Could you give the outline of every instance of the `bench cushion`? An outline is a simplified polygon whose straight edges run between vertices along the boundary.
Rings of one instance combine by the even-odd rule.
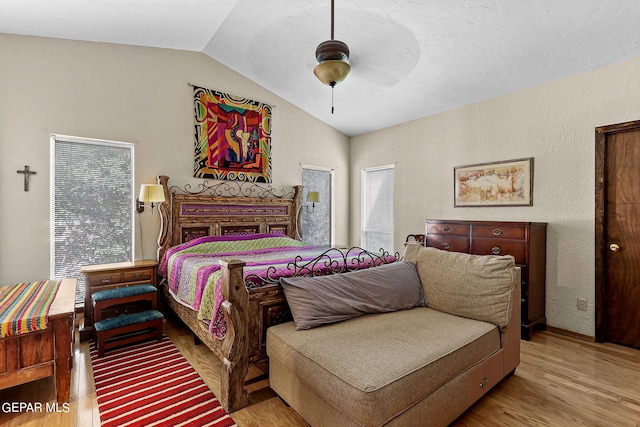
[[[148,310],[146,311],[134,313],[108,318],[95,323],[94,326],[95,330],[99,332],[113,329],[154,320],[163,319],[163,314],[156,310]]]
[[[146,293],[157,292],[157,288],[150,284],[144,284],[142,285],[136,285],[113,288],[96,292],[91,295],[92,301],[99,301],[120,298],[144,294]]]
[[[339,411],[362,425],[382,425],[424,398],[452,378],[500,349],[500,335],[497,327],[493,324],[455,316],[425,307],[417,307],[410,310],[368,315],[342,322],[306,330],[296,330],[293,321],[272,327],[267,330],[267,355],[290,370],[292,374]]]

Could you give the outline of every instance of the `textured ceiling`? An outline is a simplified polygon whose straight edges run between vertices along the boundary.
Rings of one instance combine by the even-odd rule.
[[[233,1],[151,0],[0,0],[0,33],[18,34],[201,51],[254,81],[349,136],[361,134],[632,58],[640,57],[640,4],[635,0],[380,0],[357,1],[335,0],[335,38],[347,43],[351,51],[351,73],[334,91],[335,112],[331,115],[331,89],[319,83],[313,75],[315,46],[330,38],[330,0],[239,0]]]

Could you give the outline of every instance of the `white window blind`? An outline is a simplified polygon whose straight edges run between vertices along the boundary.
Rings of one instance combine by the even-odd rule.
[[[393,253],[394,227],[394,218],[393,214],[394,206],[394,166],[389,166],[375,168],[363,169],[362,176],[362,242],[363,248],[372,251],[383,249]]]
[[[51,135],[51,277],[58,279],[66,277],[78,278],[77,303],[83,302],[84,285],[80,267],[84,265],[131,261],[133,253],[133,143],[106,141]]]

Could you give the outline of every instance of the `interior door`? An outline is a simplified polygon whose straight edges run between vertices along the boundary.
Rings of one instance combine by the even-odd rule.
[[[596,231],[597,257],[596,310],[596,338],[600,341],[609,341],[633,347],[640,348],[640,121],[599,128],[596,140],[596,170],[597,194]]]

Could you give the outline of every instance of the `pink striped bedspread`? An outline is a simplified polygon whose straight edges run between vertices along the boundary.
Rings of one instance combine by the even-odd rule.
[[[280,277],[289,277],[303,273],[291,263],[299,266],[323,254],[323,261],[312,266],[313,274],[323,274],[322,269],[334,269],[346,263],[351,269],[371,267],[376,261],[366,259],[359,261],[357,252],[344,256],[343,252],[330,250],[325,246],[309,246],[299,241],[285,236],[259,234],[243,236],[213,236],[200,238],[172,248],[166,254],[159,267],[159,271],[166,279],[171,293],[176,300],[198,312],[198,319],[209,322],[209,331],[217,338],[224,338],[226,331],[226,324],[220,306],[223,300],[221,293],[221,268],[218,261],[225,258],[240,259],[246,263],[243,270],[246,283],[248,287],[260,286],[261,278],[267,278],[271,281]],[[394,262],[396,257],[387,255],[383,262]]]

